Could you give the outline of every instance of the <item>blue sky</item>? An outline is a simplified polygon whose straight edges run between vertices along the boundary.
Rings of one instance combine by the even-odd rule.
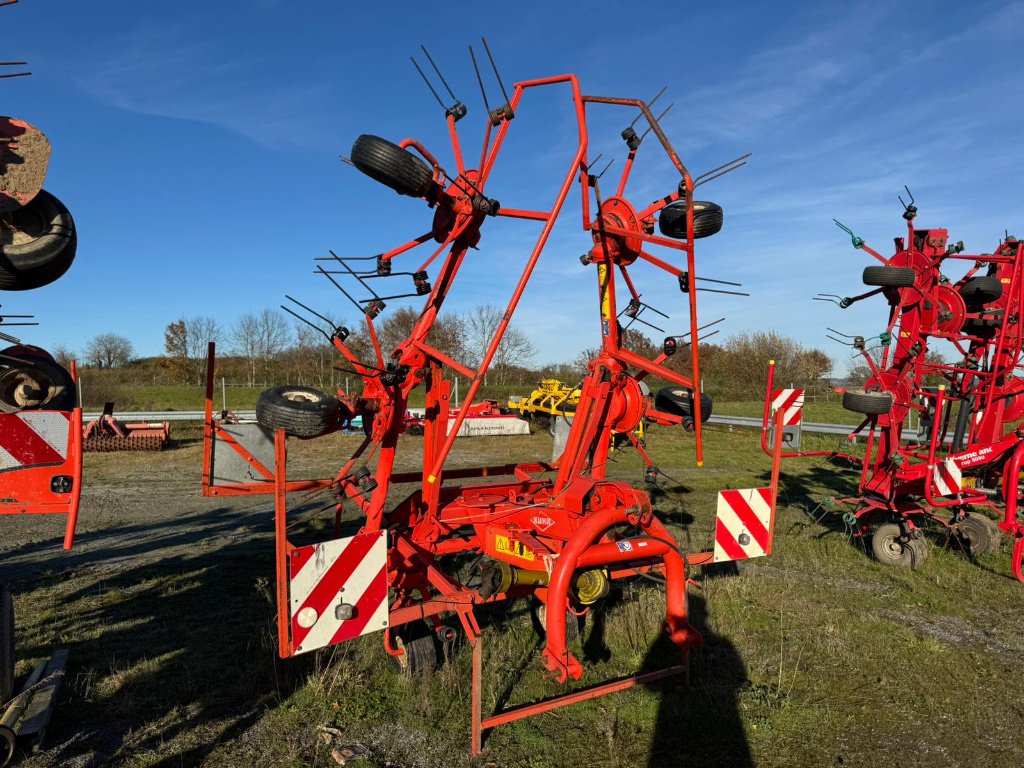
[[[750,151],[750,165],[702,188],[702,196],[725,207],[724,231],[697,246],[698,274],[745,283],[750,299],[700,294],[701,319],[727,317],[722,334],[771,328],[828,351],[843,373],[849,353],[824,338],[825,325],[868,336],[884,329],[885,307],[879,298],[847,311],[809,300],[816,293],[858,294],[862,268],[870,263],[831,222],[838,217],[884,254],[903,225],[896,196],[907,183],[917,198],[921,226],[945,226],[973,252],[991,252],[1005,229],[1024,233],[1023,78],[1015,43],[1024,21],[1024,3],[877,3],[563,4],[528,2],[513,5],[397,3],[379,5],[293,0],[221,0],[215,3],[24,2],[0,11],[5,28],[3,59],[27,58],[34,76],[2,82],[6,113],[39,125],[55,146],[46,187],[66,202],[80,227],[78,258],[65,278],[39,291],[0,295],[5,312],[35,312],[42,324],[21,334],[32,343],[81,349],[97,333],[116,332],[131,338],[139,354],[160,354],[165,324],[183,315],[209,314],[229,325],[243,312],[277,305],[286,291],[318,309],[354,317],[337,293],[312,272],[313,259],[331,248],[347,255],[374,255],[429,229],[430,212],[419,202],[399,197],[338,161],[360,133],[419,138],[451,167],[442,113],[407,60],[424,42],[471,113],[459,126],[475,157],[485,118],[466,47],[486,34],[506,82],[574,72],[586,93],[647,98],[669,85],[660,103],[676,105],[662,123],[685,163],[695,174]],[[567,207],[516,316],[540,348],[537,363],[566,359],[597,340],[594,275],[577,261],[587,246],[575,200]],[[551,88],[525,98],[487,191],[508,207],[546,208],[571,156],[575,132],[567,91]],[[506,300],[539,229],[530,222],[489,221],[448,302],[456,311]],[[642,206],[672,189],[677,178],[653,142],[645,142],[628,196]],[[618,133],[633,117],[622,109],[591,110],[591,153],[616,158],[613,175],[626,155]],[[686,306],[674,283],[653,270],[637,270],[644,296],[683,327]]]

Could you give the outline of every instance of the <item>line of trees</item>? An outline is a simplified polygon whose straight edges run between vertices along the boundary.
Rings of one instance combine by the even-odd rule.
[[[207,343],[214,340],[218,347],[217,374],[233,384],[262,387],[285,383],[307,385],[331,392],[358,378],[348,362],[322,333],[273,309],[245,313],[227,327],[209,316],[180,317],[165,326],[163,356],[134,361],[132,345],[125,337],[103,333],[90,341],[82,357],[95,378],[97,371],[119,384],[202,385],[205,376]],[[820,390],[827,386],[832,362],[822,351],[806,347],[774,331],[735,334],[721,344],[705,343],[701,345],[701,376],[705,392],[720,400],[756,400],[764,395],[768,360],[776,360],[776,386],[794,386]],[[527,334],[511,323],[493,354],[485,386],[532,388],[540,378],[558,378],[570,384],[580,381],[597,348],[585,350],[574,359],[542,367],[535,366],[536,349]],[[433,324],[427,343],[471,369],[477,369],[486,355],[489,344],[504,317],[504,310],[494,305],[482,305],[464,314],[442,313]],[[410,334],[421,316],[415,309],[403,307],[384,315],[375,326],[384,357]],[[339,318],[324,316],[334,327],[347,326],[351,332],[345,344],[363,362],[377,366],[376,354],[364,323],[348,325]],[[648,358],[659,354],[662,345],[633,328],[623,332],[624,346]],[[690,347],[681,343],[677,353],[665,362],[668,367],[692,378]],[[58,348],[55,357],[71,359],[70,351]],[[665,382],[648,381],[655,388]]]
[[[352,377],[351,366],[325,335],[273,308],[241,315],[233,324],[223,325],[210,316],[181,317],[169,323],[164,330],[164,356],[136,361],[130,340],[110,332],[92,338],[78,360],[93,371],[108,371],[122,380],[151,384],[203,384],[209,341],[218,344],[218,374],[237,384],[256,386],[289,383],[332,389],[347,376]],[[428,343],[467,367],[478,368],[486,353],[488,345],[503,318],[504,311],[493,305],[482,305],[466,313],[440,313],[427,338]],[[514,324],[509,324],[492,358],[487,383],[510,385],[534,380],[536,371],[530,366],[537,352],[529,337]],[[414,308],[403,307],[384,315],[374,326],[385,358],[413,330],[421,315]],[[324,315],[334,328],[349,327],[350,334],[345,343],[361,361],[377,366],[376,353],[364,322],[349,324],[342,319]],[[54,355],[67,362],[75,356],[67,348],[57,348]]]

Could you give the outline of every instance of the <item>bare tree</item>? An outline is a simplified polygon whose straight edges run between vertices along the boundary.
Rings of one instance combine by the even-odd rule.
[[[224,331],[218,322],[210,316],[194,316],[186,321],[188,330],[187,339],[187,355],[190,360],[195,361],[197,370],[201,373],[203,367],[202,362],[207,358],[208,342],[222,343],[224,336]]]
[[[134,351],[130,340],[122,336],[111,333],[97,335],[87,344],[86,357],[89,363],[98,368],[113,368],[125,366],[131,361]]]
[[[224,334],[217,321],[208,316],[197,316],[190,318],[180,318],[165,327],[165,349],[172,367],[180,380],[201,383],[204,368],[203,363],[207,354],[207,345],[209,341],[220,342]]]
[[[63,344],[50,347],[50,352],[56,362],[64,368],[69,369],[76,356],[70,348]]]
[[[265,309],[258,314],[246,313],[240,318],[232,330],[231,338],[235,352],[248,360],[249,385],[255,387],[259,372],[266,376],[270,362],[286,348],[289,340],[289,326],[283,315],[272,309]]]
[[[465,322],[461,316],[442,313],[436,319],[427,338],[428,343],[449,356],[457,359],[463,356],[465,344]],[[378,328],[378,332],[383,353],[386,358],[399,344],[411,335],[419,319],[421,313],[411,307],[402,307],[385,318]]]
[[[467,315],[464,321],[464,325],[467,348],[466,352],[474,367],[480,366],[488,348],[504,317],[504,312],[496,304],[479,305]],[[506,329],[491,361],[491,368],[497,376],[499,385],[506,383],[511,367],[526,367],[536,354],[536,349],[529,337],[519,328],[510,324]]]
[[[295,343],[287,355],[289,366],[296,381],[301,384],[315,383],[319,388],[328,391],[333,389],[337,380],[336,365],[343,365],[341,355],[333,343],[305,323],[295,322]],[[329,313],[324,316],[329,320],[332,330],[344,325],[343,321],[337,319]]]

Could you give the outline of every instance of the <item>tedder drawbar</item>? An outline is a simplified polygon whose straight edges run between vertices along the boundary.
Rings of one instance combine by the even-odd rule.
[[[858,538],[870,534],[872,554],[883,563],[915,567],[929,554],[922,526],[937,525],[955,537],[969,553],[978,554],[997,548],[1001,531],[1015,538],[1012,569],[1023,582],[1024,524],[1018,510],[1024,449],[1024,381],[1017,374],[1024,338],[1021,309],[1024,298],[1024,244],[1008,234],[992,254],[966,255],[963,242],[951,243],[946,229],[916,228],[917,209],[912,200],[905,204],[906,236],[895,237],[895,253],[886,259],[840,223],[856,247],[880,262],[863,270],[863,281],[871,289],[856,297],[821,296],[843,307],[880,294],[890,306],[886,329],[872,340],[831,331],[860,353],[871,373],[862,390],[843,392],[843,407],[864,417],[850,437],[865,436],[864,457],[831,454],[860,468],[859,495],[830,502],[856,507],[843,516]],[[786,421],[797,390],[773,390],[771,366],[764,413],[762,446],[768,451],[769,418],[776,412]],[[966,273],[954,280],[943,273],[966,261]],[[782,457],[824,455],[829,452],[786,452]],[[942,352],[952,348],[955,360],[945,363]],[[912,432],[908,420],[915,413],[919,427]]]
[[[360,359],[346,343],[351,331],[337,326],[324,333],[364,383],[361,395],[334,397],[300,386],[270,388],[259,398],[256,425],[213,418],[212,363],[209,368],[204,484],[205,495],[275,493],[276,499],[279,652],[283,658],[380,630],[386,650],[410,671],[435,664],[438,641],[454,632],[439,617],[454,614],[473,646],[473,752],[480,753],[483,729],[685,671],[687,652],[702,640],[687,618],[687,566],[765,555],[771,552],[778,470],[777,453],[770,487],[721,492],[713,551],[685,554],[657,515],[647,492],[605,476],[612,431],[631,435],[642,421],[693,430],[698,465],[702,463],[701,426],[710,414],[711,400],[699,392],[698,326],[694,251],[696,240],[718,233],[724,216],[718,205],[693,199],[697,186],[743,164],[744,157],[693,179],[645,101],[584,94],[575,75],[520,81],[499,107],[488,110],[479,162],[474,167],[464,152],[458,124],[468,111],[460,100],[444,107],[455,167],[448,169],[416,138],[394,143],[372,135],[358,136],[347,161],[371,178],[434,209],[432,223],[425,233],[371,260],[369,272],[332,253],[317,269],[360,309],[372,347],[372,359]],[[452,446],[569,195],[577,186],[590,247],[580,259],[595,277],[601,346],[587,368],[564,453],[554,462],[450,468]],[[583,666],[568,647],[584,611],[607,594],[613,581],[635,577],[639,571],[660,573],[667,585],[665,631],[680,650],[680,664],[485,717],[481,714],[482,636],[476,612],[482,605],[533,597],[547,639],[542,658],[553,679],[580,679]],[[453,359],[431,343],[431,330],[465,260],[471,259],[489,220],[499,216],[533,223],[541,229],[478,367]],[[491,174],[515,117],[532,91],[561,87],[571,100],[577,128],[554,199],[541,209],[513,208],[497,198],[501,182]],[[650,360],[623,347],[620,316],[635,320],[645,310],[629,268],[642,260],[672,279],[688,302],[688,331],[665,339],[661,353]],[[360,417],[365,438],[333,479],[307,481],[287,479],[286,437],[316,437],[335,430]],[[607,105],[628,109],[634,122],[621,134],[628,148],[624,168],[610,195],[604,194],[588,151],[587,110]],[[324,488],[337,497],[336,539],[295,547],[287,538],[288,492]],[[635,159],[645,135],[650,132],[681,180],[653,203],[637,206],[625,195]],[[426,302],[412,331],[392,350],[381,349],[374,323],[390,300],[423,295]],[[421,439],[403,435],[407,402],[416,388],[423,388],[427,407]],[[450,370],[470,381],[462,406],[450,413]],[[361,527],[357,536],[339,536],[344,503],[360,511]],[[410,280],[412,294],[380,296],[372,279]],[[422,452],[421,471],[395,472],[398,450]],[[688,344],[691,376],[666,366],[671,356]],[[432,252],[401,272],[394,265],[428,242]],[[645,479],[656,480],[657,469],[641,444],[634,443],[647,468]],[[670,383],[652,397],[647,376]],[[470,578],[458,570],[458,563],[481,562]],[[410,484],[416,489],[396,502],[395,488]],[[360,301],[348,292],[356,286],[370,295]],[[649,126],[641,136],[633,127],[642,118]]]

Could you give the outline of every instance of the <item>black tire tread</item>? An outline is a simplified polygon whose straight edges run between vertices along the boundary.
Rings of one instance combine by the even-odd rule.
[[[677,386],[671,386],[660,388],[655,397],[655,409],[683,417],[684,419],[691,418],[694,410],[693,391],[689,389]],[[713,412],[713,400],[701,391],[701,419],[702,423],[706,422]]]
[[[0,246],[0,290],[28,290],[44,286],[58,279],[69,269],[77,251],[77,231],[71,214],[59,199],[42,189],[37,196],[23,208],[9,215],[13,217],[28,215],[38,216],[47,222],[47,228],[41,235],[30,242],[16,245],[10,244]]]
[[[402,195],[421,197],[425,195],[429,189],[432,181],[432,170],[425,162],[408,151],[387,140],[373,135],[363,134],[358,137],[352,148],[350,159],[360,171]]]
[[[707,201],[694,201],[694,238],[698,239],[712,236],[720,231],[724,222],[724,213],[722,207],[715,203]],[[658,222],[659,230],[663,235],[676,239],[683,239],[687,238],[686,205],[686,200],[680,200],[666,206],[661,210]]]
[[[977,306],[997,301],[1002,295],[1003,286],[999,278],[994,275],[982,275],[971,278],[959,288],[959,292],[967,304]]]
[[[842,404],[843,408],[852,412],[868,415],[880,415],[888,413],[892,408],[894,401],[893,397],[890,393],[872,392],[852,392],[848,391],[843,394]]]
[[[402,657],[391,657],[403,674],[411,676],[435,670],[439,663],[438,644],[434,634],[424,622],[417,621],[400,627],[395,632],[396,637],[400,640],[404,653]]]
[[[303,438],[317,437],[337,427],[341,419],[342,406],[338,399],[313,388],[296,386],[277,386],[265,390],[259,397],[256,410],[258,423],[272,431],[282,427],[288,436]],[[287,392],[305,392],[317,398],[317,402],[298,402],[288,399],[283,395]]]
[[[965,551],[970,555],[975,556],[991,552],[995,548],[998,538],[993,539],[993,526],[989,520],[983,516],[972,515],[962,520],[959,524],[957,530],[957,536]]]
[[[865,285],[883,287],[909,287],[914,285],[916,280],[916,273],[914,269],[905,267],[883,266],[869,266],[864,269],[862,278]]]

